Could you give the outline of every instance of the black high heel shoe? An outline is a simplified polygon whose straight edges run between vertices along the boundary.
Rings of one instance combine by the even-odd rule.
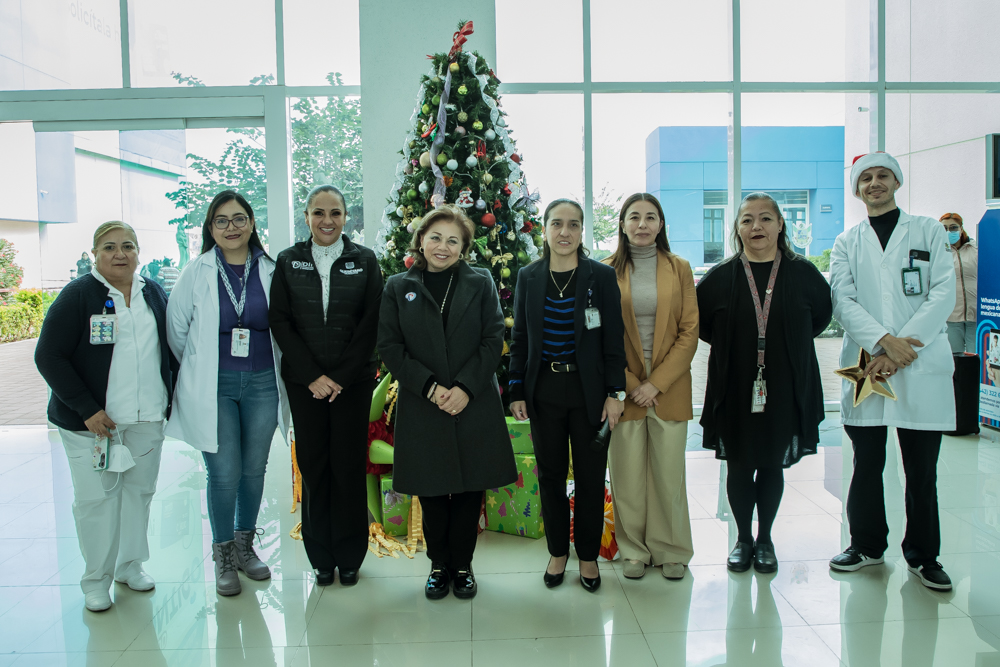
[[[589,592],[595,592],[600,588],[601,582],[601,577],[599,571],[597,577],[593,578],[585,577],[582,573],[582,566],[581,568],[580,581],[583,588]]]
[[[547,588],[553,588],[558,586],[563,583],[565,572],[565,563],[564,566],[563,571],[557,574],[551,574],[546,570],[543,576],[543,580]]]

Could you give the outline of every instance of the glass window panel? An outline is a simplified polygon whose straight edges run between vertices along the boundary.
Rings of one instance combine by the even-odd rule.
[[[695,266],[703,265],[703,189],[727,189],[727,128],[730,106],[728,94],[609,94],[593,96],[594,136],[594,190],[595,220],[605,219],[605,223],[594,226],[598,247],[610,252],[617,248],[617,222],[621,200],[636,192],[650,192],[659,198],[664,209],[671,248]]]
[[[582,94],[548,94],[524,95],[506,94],[501,98],[502,108],[507,114],[507,127],[522,158],[521,166],[530,190],[540,193],[539,209],[543,210],[547,203],[555,199],[566,197],[582,202],[584,198],[583,173],[583,105]]]
[[[344,194],[348,210],[345,231],[352,239],[364,244],[363,188],[362,177],[361,107],[359,97],[322,97],[318,98],[291,98],[292,170],[294,225],[294,242],[305,240],[310,234],[304,219],[305,202],[308,192],[317,185],[332,184]]]
[[[742,78],[747,81],[846,81],[846,55],[845,50],[847,9],[845,0],[804,1],[800,0],[741,0],[741,16]],[[851,75],[859,80],[868,80],[868,71],[856,65],[851,67]],[[868,24],[865,19],[862,30],[855,21],[851,21],[852,33],[857,29],[867,38]]]
[[[729,35],[729,0],[702,0],[698,3],[678,0],[591,0],[591,15],[592,81],[696,81],[727,80],[731,79]]]
[[[359,6],[358,0],[330,0],[320,3],[307,0],[284,0],[285,77],[287,85],[329,85],[331,73],[339,73],[343,85],[360,85]],[[330,26],[335,33],[331,38],[317,36],[317,26]]]
[[[582,4],[580,0],[547,0],[543,2],[528,0],[505,0],[496,3],[496,23],[497,75],[504,83],[527,82],[579,82],[583,80]]]
[[[33,0],[29,2],[0,2],[0,90],[112,88],[121,87],[121,46],[119,1],[115,0]]]
[[[247,85],[253,81],[273,83],[276,68],[274,10],[273,0],[218,0],[211,2],[200,0],[131,0],[129,4],[131,39],[131,80],[134,87],[171,87],[179,85],[178,77],[190,77],[205,85]]]
[[[1000,21],[1000,3],[987,0],[976,2],[932,2],[928,0],[912,0],[905,2],[887,1],[886,18],[886,76],[889,81],[995,81],[1000,60],[1000,41],[996,37],[996,28]]]
[[[895,196],[899,207],[910,213],[938,218],[945,212],[955,212],[963,216],[969,236],[976,237],[976,225],[986,211],[986,134],[1000,130],[995,120],[1000,117],[1000,94],[904,94],[887,94],[886,117],[886,149],[899,161],[905,182]],[[855,199],[856,206],[855,220],[864,219],[864,205]]]

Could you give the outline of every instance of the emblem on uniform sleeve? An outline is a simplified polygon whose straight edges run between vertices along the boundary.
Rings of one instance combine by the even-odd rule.
[[[405,294],[405,297],[407,301],[412,302],[416,297],[416,293],[411,291]]]

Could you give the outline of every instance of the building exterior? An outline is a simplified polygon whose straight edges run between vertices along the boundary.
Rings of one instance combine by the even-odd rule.
[[[743,127],[742,192],[767,191],[776,198],[790,227],[796,252],[816,256],[832,246],[834,239],[844,228],[844,127]],[[729,253],[727,242],[732,223],[727,214],[727,128],[722,126],[658,127],[646,140],[646,190],[658,196],[664,209],[672,249],[696,267],[716,264]]]

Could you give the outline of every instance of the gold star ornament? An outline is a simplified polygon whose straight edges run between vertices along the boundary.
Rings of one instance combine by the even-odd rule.
[[[852,367],[838,369],[834,372],[854,385],[854,400],[853,405],[856,407],[872,394],[877,394],[896,401],[896,396],[888,382],[884,380],[877,380],[871,377],[865,377],[864,371],[871,359],[871,355],[861,348],[857,364]]]

